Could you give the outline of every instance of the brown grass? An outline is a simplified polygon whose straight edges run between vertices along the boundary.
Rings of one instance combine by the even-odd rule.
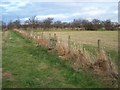
[[[45,63],[41,63],[38,67],[38,70],[45,69],[49,68],[48,67]]]
[[[118,32],[116,31],[66,31],[60,32],[62,31],[58,32],[60,31],[57,32],[44,32],[44,36],[45,34],[47,38],[48,34],[49,33],[51,33],[51,35],[55,33],[56,33],[56,34],[58,37],[58,39],[62,39],[65,44],[67,44],[68,37],[69,35],[71,36],[71,40],[74,41],[76,41],[81,44],[86,44],[90,45],[97,46],[97,40],[100,39],[103,47],[113,48],[114,49],[118,50]],[[37,33],[39,33],[38,31]]]
[[[108,57],[104,50],[101,50],[101,52],[98,52],[97,56],[97,60],[95,61],[93,65],[94,69],[94,71],[100,74],[104,75],[108,75],[112,76],[116,78],[116,77],[118,74],[118,72],[117,67],[114,62],[111,61],[110,57]]]
[[[3,79],[10,79],[12,76],[13,75],[9,72],[3,72],[3,73],[2,77],[3,75]]]

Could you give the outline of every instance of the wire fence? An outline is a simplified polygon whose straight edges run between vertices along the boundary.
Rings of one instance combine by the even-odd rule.
[[[95,48],[96,53],[95,55],[91,52],[87,51],[85,47],[82,45],[76,42],[72,41],[72,38],[69,34],[67,44],[64,43],[60,38],[61,37],[58,37],[56,33],[52,34],[51,33],[45,34],[44,32],[38,33],[40,34],[33,32],[28,32],[21,30],[13,30],[21,34],[25,37],[31,39],[37,43],[35,44],[48,48],[48,51],[51,52],[55,52],[59,53],[59,58],[61,58],[61,59],[70,61],[71,63],[72,68],[76,71],[80,71],[82,69],[87,69],[92,71],[100,75],[105,75],[116,78],[117,80],[118,76],[118,70],[116,64],[112,61],[110,56],[106,54],[105,49],[104,51],[102,47],[101,49],[101,40],[96,41],[97,45],[98,43],[96,50]]]

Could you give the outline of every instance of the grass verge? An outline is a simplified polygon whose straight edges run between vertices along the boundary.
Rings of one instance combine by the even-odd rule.
[[[40,46],[37,46],[36,48],[36,44],[30,40],[23,37],[19,34],[15,32],[11,31],[8,31],[4,34],[8,36],[3,37],[5,41],[6,42],[3,42],[2,64],[3,68],[3,83],[2,81],[3,88],[95,88],[106,87],[100,83],[99,79],[94,76],[89,72],[86,72],[81,70],[81,72],[76,72],[70,67],[68,63],[63,60],[59,59],[57,54],[53,52],[48,52],[47,49]]]

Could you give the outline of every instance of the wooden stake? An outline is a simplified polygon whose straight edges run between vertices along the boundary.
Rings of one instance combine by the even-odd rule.
[[[71,39],[69,34],[68,39],[68,48],[70,52],[70,47],[71,49],[70,44],[70,39]]]
[[[98,52],[100,52],[101,46],[100,47],[101,41],[102,40],[98,40]]]

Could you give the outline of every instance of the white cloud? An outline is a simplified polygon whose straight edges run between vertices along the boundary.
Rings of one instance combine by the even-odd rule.
[[[119,2],[119,0],[29,0],[26,1],[32,2]],[[24,2],[27,0],[1,0],[3,2]]]
[[[70,16],[63,14],[50,14],[46,15],[37,15],[36,18],[41,19],[45,19],[49,17],[57,19],[66,19]]]
[[[87,17],[85,16],[93,17],[98,16],[96,17],[101,16],[107,13],[107,9],[104,9],[104,10],[100,8],[94,7],[85,7],[81,8],[79,11],[69,14],[66,15],[73,17]]]
[[[61,14],[49,14],[47,15],[38,15],[37,14],[36,19],[41,20],[43,20],[47,18],[54,18],[54,20],[69,21],[68,19],[70,16],[69,15]],[[23,22],[27,20],[29,20],[30,17],[27,17],[19,19]]]
[[[19,20],[24,21],[29,20],[30,17],[25,17],[27,18],[22,18]]]
[[[80,11],[84,13],[82,14],[91,15],[89,16],[94,16],[104,14],[108,11],[105,9],[103,10],[99,8],[95,7],[86,7],[84,8]]]
[[[107,7],[106,9],[105,7],[104,10],[102,8],[96,7],[84,7],[82,8],[78,11],[77,11],[70,13],[69,12],[67,13],[53,14],[45,14],[37,15],[36,18],[40,20],[46,19],[46,18],[50,17],[55,19],[56,20],[68,21],[72,19],[79,18],[81,18],[86,19],[90,21],[95,18],[96,18],[100,19],[98,18],[102,19],[104,15],[106,15],[108,11]],[[119,12],[115,11],[112,13],[116,13],[115,14]],[[24,20],[28,19],[29,18],[24,18]],[[108,16],[105,17],[108,18]]]
[[[88,21],[92,21],[92,18],[88,17],[90,18],[84,18],[87,19]]]
[[[117,14],[118,14],[118,10],[117,10],[112,13]]]
[[[36,2],[118,2],[120,0],[31,0],[29,1]]]
[[[24,0],[16,1],[18,0],[12,1],[6,0],[2,2],[1,1],[0,6],[1,8],[5,9],[5,12],[9,12],[16,11],[21,9],[21,7],[24,7],[31,2],[27,1],[29,0]]]
[[[79,0],[77,3],[77,0],[60,0],[56,1],[51,0],[53,2],[57,2],[52,5],[54,5],[58,7],[54,7],[54,11],[51,3],[51,7],[50,5],[46,3],[46,5],[44,6],[39,7],[38,3],[34,8],[30,6],[31,8],[32,9],[27,8],[29,10],[25,10],[30,12],[24,12],[25,9],[27,9],[24,7],[31,3],[33,3],[33,6],[35,6],[33,2],[36,2],[37,0],[10,0],[5,0],[0,3],[0,8],[2,7],[4,11],[2,13],[12,15],[16,14],[21,17],[26,16],[26,18],[21,18],[22,21],[28,20],[29,17],[27,16],[37,15],[37,18],[41,20],[45,19],[49,17],[53,17],[55,20],[68,21],[73,19],[74,18],[81,18],[90,20],[94,18],[102,19],[105,18],[112,19],[112,17],[116,18],[118,11],[116,10],[117,6],[117,3],[103,3],[104,2],[115,2],[118,0],[98,0],[90,0],[92,1],[84,0]],[[38,0],[40,2],[48,2],[49,0]],[[40,10],[41,7],[46,8],[45,10]],[[102,3],[91,3],[88,2],[102,2]],[[89,3],[78,3],[80,2],[87,2]],[[58,3],[56,3],[59,1],[64,3]],[[64,2],[69,2],[67,3]],[[116,4],[116,8],[115,6]],[[33,11],[35,12],[32,12]],[[55,13],[57,14],[54,14]]]

